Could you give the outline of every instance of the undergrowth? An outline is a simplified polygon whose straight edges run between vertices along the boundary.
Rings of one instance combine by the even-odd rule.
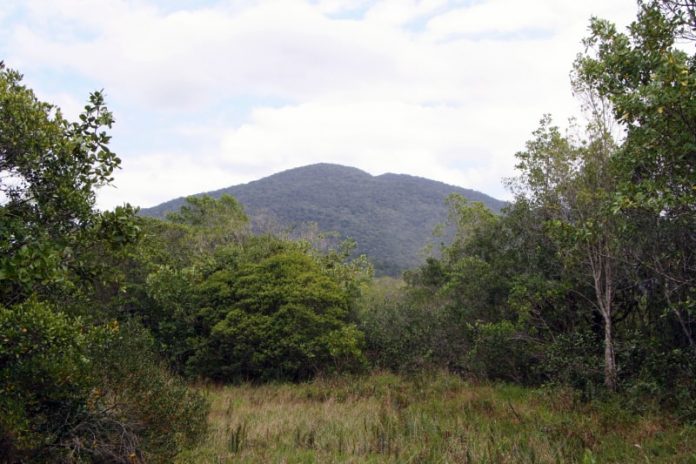
[[[563,389],[530,389],[504,384],[472,384],[445,373],[407,377],[379,372],[371,376],[321,379],[302,384],[245,385],[229,387],[204,387],[212,402],[209,437],[204,444],[180,457],[180,463],[544,463],[604,463],[609,462],[696,463],[696,427],[680,424],[665,415],[634,415],[610,400],[592,403],[581,402],[572,391]]]

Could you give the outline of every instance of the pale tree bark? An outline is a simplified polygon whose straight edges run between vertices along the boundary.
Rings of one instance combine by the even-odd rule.
[[[616,391],[618,383],[617,367],[614,348],[613,327],[612,321],[613,313],[613,296],[615,283],[613,277],[613,265],[607,244],[601,239],[600,243],[588,246],[588,258],[592,273],[597,304],[604,322],[604,383],[609,390]]]
[[[604,356],[605,360],[604,373],[605,378],[604,383],[607,388],[612,391],[616,391],[618,382],[617,368],[614,349],[612,329],[612,321],[610,315],[609,317],[605,316],[604,319],[605,324],[604,325],[605,336],[604,345]]]

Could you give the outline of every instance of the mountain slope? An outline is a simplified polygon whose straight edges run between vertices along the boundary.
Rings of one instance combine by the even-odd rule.
[[[496,213],[504,206],[503,202],[479,192],[409,175],[386,174],[373,176],[355,168],[329,164],[315,164],[278,173],[256,181],[206,193],[216,198],[225,193],[238,198],[256,226],[269,221],[288,227],[315,221],[322,231],[337,231],[344,237],[351,237],[358,242],[358,252],[368,254],[378,273],[395,275],[406,269],[417,266],[421,261],[421,250],[431,240],[433,228],[446,220],[447,210],[443,200],[451,193],[458,193],[471,200],[482,202]],[[168,212],[177,210],[185,201],[182,197],[141,211],[142,215],[162,217]]]

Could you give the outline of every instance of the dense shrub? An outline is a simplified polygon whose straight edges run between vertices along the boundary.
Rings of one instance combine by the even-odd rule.
[[[21,84],[22,76],[0,63],[0,257],[0,461],[11,463],[79,462],[126,463],[144,462],[169,462],[178,451],[199,437],[204,429],[206,410],[204,401],[159,366],[146,335],[141,330],[122,330],[116,320],[127,321],[135,309],[146,305],[131,303],[134,296],[124,284],[131,266],[130,253],[141,236],[134,209],[128,205],[106,212],[95,211],[96,188],[109,183],[121,160],[109,148],[110,137],[107,132],[114,122],[100,91],[92,94],[77,122],[68,122],[55,106],[39,101],[31,90]]]
[[[291,242],[268,236],[248,238],[219,249],[199,266],[177,269],[162,266],[147,278],[148,293],[161,309],[163,316],[154,331],[161,348],[166,352],[173,366],[192,377],[200,377],[223,381],[286,379],[295,380],[310,378],[318,373],[361,370],[364,366],[363,335],[351,321],[351,303],[355,293],[355,281],[352,266],[340,263],[341,256],[316,255],[302,243]]]
[[[451,308],[443,307],[433,301],[428,304],[404,294],[394,299],[378,299],[370,298],[366,301],[360,315],[360,329],[364,332],[366,341],[366,353],[373,367],[400,372],[414,372],[422,370],[447,369],[462,372],[470,342],[468,331]]]
[[[640,332],[627,335],[617,354],[621,369],[625,373],[622,377],[622,386],[629,399],[629,406],[639,411],[656,406],[660,406],[676,412],[681,419],[696,423],[696,357],[693,350],[666,346],[658,340]]]
[[[571,386],[579,391],[587,399],[594,397],[597,389],[601,387],[603,381],[602,348],[601,340],[596,334],[586,330],[580,330],[573,333],[565,333],[557,334],[551,343],[544,347],[542,359],[538,368],[541,377],[551,383]]]
[[[121,329],[117,322],[91,329],[79,319],[69,317],[44,304],[31,301],[11,308],[0,308],[0,420],[0,461],[5,462],[169,462],[176,453],[199,438],[205,430],[206,405],[203,399],[169,374],[157,364],[148,339],[140,331],[133,328]]]
[[[115,455],[119,460],[127,450],[129,462],[141,460],[150,463],[169,463],[182,450],[197,443],[205,435],[208,406],[207,402],[200,394],[192,390],[179,378],[170,374],[157,358],[151,336],[137,324],[132,322],[121,326],[114,322],[106,331],[98,333],[99,343],[90,344],[89,354],[98,373],[91,399],[93,405],[103,417],[93,416],[93,420],[82,424],[83,429],[91,434],[105,432],[102,449],[95,450],[98,454]],[[107,423],[117,427],[112,430],[104,429],[101,419],[107,419]],[[124,447],[124,437],[131,439],[130,450]]]
[[[404,301],[390,301],[386,300],[379,302],[372,300],[369,307],[364,308],[360,315],[360,328],[365,335],[366,345],[365,352],[370,362],[375,368],[409,372],[434,367],[435,362],[432,344],[432,340],[436,332],[435,322],[431,313],[423,308]]]
[[[29,302],[10,308],[0,307],[0,444],[0,462],[47,462],[66,458],[70,455],[71,442],[74,438],[74,429],[87,414],[87,401],[94,383],[91,377],[91,361],[86,357],[88,337],[82,332],[81,322],[54,311],[46,305],[34,302]]]
[[[322,271],[315,259],[300,251],[291,249],[265,257],[258,262],[245,262],[235,270],[221,269],[210,275],[201,285],[201,289],[212,308],[202,308],[201,313],[211,313],[209,338],[201,345],[188,365],[192,371],[218,380],[261,379],[300,379],[310,377],[321,371],[332,371],[339,365],[358,367],[362,361],[360,333],[347,323],[348,309],[347,296],[335,280]]]
[[[517,327],[509,321],[502,321],[497,323],[476,323],[470,326],[473,341],[471,349],[467,354],[466,370],[479,377],[489,379],[510,381],[524,384],[528,384],[533,379],[534,371],[534,359],[529,350],[528,343]]]

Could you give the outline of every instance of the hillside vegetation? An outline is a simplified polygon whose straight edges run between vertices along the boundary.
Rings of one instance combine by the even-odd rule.
[[[505,203],[479,192],[409,175],[386,174],[374,176],[354,168],[329,164],[316,164],[286,171],[252,182],[206,193],[216,199],[225,193],[237,199],[243,206],[256,230],[261,231],[289,229],[301,234],[306,223],[316,223],[323,232],[337,232],[342,239],[351,238],[357,242],[355,253],[368,255],[378,274],[396,276],[423,263],[425,246],[433,242],[433,230],[448,219],[445,199],[454,192],[472,201],[479,201],[495,212],[499,212]],[[183,197],[141,211],[141,215],[163,218],[169,213],[176,211],[186,202]]]

